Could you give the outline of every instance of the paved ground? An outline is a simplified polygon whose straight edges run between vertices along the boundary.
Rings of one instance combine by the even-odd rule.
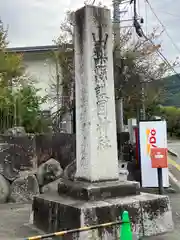
[[[0,204],[0,240],[20,240],[25,238],[26,237],[24,236],[37,234],[37,232],[32,230],[26,225],[23,224],[27,222],[28,224],[31,206],[30,204],[21,205],[23,204]]]
[[[178,154],[179,157],[180,155],[180,141],[178,140],[172,140],[168,142],[168,148],[169,148],[174,151],[174,152]],[[177,158],[177,163],[179,163],[180,165],[180,158]]]
[[[178,192],[178,188],[179,188],[179,194],[180,192],[180,141],[176,140],[170,140],[172,141],[168,142],[168,149],[170,149],[170,150],[178,155],[178,157],[172,156],[174,155],[169,155],[168,164],[169,162],[169,168],[170,174],[172,174],[174,178],[173,181],[173,182],[177,182],[177,184],[174,184],[178,186],[178,187],[177,187],[173,185]]]

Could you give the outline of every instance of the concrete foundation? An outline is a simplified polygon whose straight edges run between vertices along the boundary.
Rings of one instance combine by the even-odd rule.
[[[34,225],[45,232],[50,232],[59,231],[67,229],[72,229],[95,224],[105,223],[118,220],[124,210],[128,210],[131,219],[133,232],[139,237],[147,236],[151,236],[164,233],[173,230],[172,216],[169,199],[167,196],[160,196],[151,194],[143,193],[139,195],[129,197],[107,198],[103,200],[93,201],[78,200],[64,195],[59,196],[56,192],[50,195],[42,195],[35,198],[33,203],[34,219]],[[85,232],[78,234],[68,235],[63,238],[67,239],[94,239],[92,240],[101,239],[119,239],[119,226],[112,228],[112,227],[104,229]]]

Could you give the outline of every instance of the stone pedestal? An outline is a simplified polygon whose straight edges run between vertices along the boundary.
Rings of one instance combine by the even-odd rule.
[[[124,210],[128,210],[131,221],[133,232],[137,237],[151,236],[168,232],[173,230],[172,214],[168,197],[145,193],[140,193],[139,183],[135,182],[124,182],[116,181],[92,183],[86,182],[64,180],[58,184],[58,192],[51,192],[51,194],[44,194],[34,198],[33,206],[34,216],[34,224],[40,229],[48,233],[53,232],[77,228],[115,221],[118,221]],[[99,230],[95,230],[66,236],[64,238],[69,240],[72,239],[82,240],[86,239],[101,240],[103,239],[114,240],[119,238],[119,232],[120,226],[116,226]]]
[[[132,223],[132,227],[133,231],[138,237],[155,235],[164,233],[172,230],[173,229],[171,208],[168,197],[164,196],[159,196],[146,193],[129,197],[106,198],[105,200],[89,201],[72,198],[65,195],[59,195],[55,192],[54,194],[42,195],[38,197],[35,197],[33,204],[34,216],[34,225],[45,232],[50,232],[59,231],[67,229],[71,229],[98,224],[110,222],[118,220],[124,210],[128,210]],[[90,231],[79,234],[68,235],[64,238],[69,240],[72,239],[83,239],[103,240],[101,239],[115,240],[119,239],[119,226],[102,229]]]
[[[75,13],[75,69],[76,91],[76,178],[74,182],[67,180],[59,184],[58,188],[59,194],[55,192],[51,194],[35,197],[33,204],[34,216],[34,223],[37,227],[46,232],[51,232],[77,228],[96,224],[105,223],[118,220],[124,210],[128,210],[132,223],[133,232],[140,236],[149,236],[168,231],[172,229],[172,216],[168,197],[145,194],[140,194],[139,185],[135,182],[119,182],[116,131],[113,71],[112,42],[112,27],[110,19],[110,10],[93,6],[86,6]],[[117,240],[119,237],[119,226],[99,230],[95,230],[69,236],[65,236],[66,239],[84,239],[102,240],[100,239]]]
[[[58,190],[59,194],[64,194],[74,198],[74,199],[78,199],[86,201],[95,201],[104,199],[109,198],[114,198],[118,197],[131,196],[140,194],[140,190],[139,183],[135,182],[131,182],[125,181],[127,182],[117,181],[113,181],[101,182],[93,183],[77,181],[73,182],[68,180],[66,180],[59,183]]]
[[[94,201],[101,200],[109,198],[123,197],[127,196],[131,196],[140,194],[140,190],[139,183],[135,182],[125,181],[127,182],[121,181],[111,181],[92,183],[88,182],[76,181],[75,182],[67,180],[65,180],[58,184],[58,191],[60,195],[64,194],[75,199],[87,201]]]

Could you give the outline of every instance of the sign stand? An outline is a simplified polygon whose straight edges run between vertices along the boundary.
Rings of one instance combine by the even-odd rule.
[[[152,168],[157,168],[158,181],[158,185],[159,193],[161,195],[165,194],[164,193],[163,183],[162,168],[166,168],[168,167],[167,158],[167,148],[154,148],[152,149],[151,150],[151,158]]]
[[[169,186],[168,166],[167,147],[167,126],[165,121],[161,121],[139,121],[139,130],[140,152],[140,156],[142,187],[154,187],[158,188],[158,191],[161,196],[164,192],[164,188]]]
[[[162,174],[162,168],[157,168],[158,180],[158,182],[159,194],[162,195],[164,194],[163,179]]]

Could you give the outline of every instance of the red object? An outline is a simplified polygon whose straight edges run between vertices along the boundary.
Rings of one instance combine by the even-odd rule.
[[[135,132],[136,146],[136,162],[138,165],[139,161],[139,138],[138,134],[139,136],[138,131],[138,127],[134,128]]]
[[[153,148],[152,147],[150,156],[151,158],[152,168],[166,168],[168,167],[167,154],[167,148]]]

